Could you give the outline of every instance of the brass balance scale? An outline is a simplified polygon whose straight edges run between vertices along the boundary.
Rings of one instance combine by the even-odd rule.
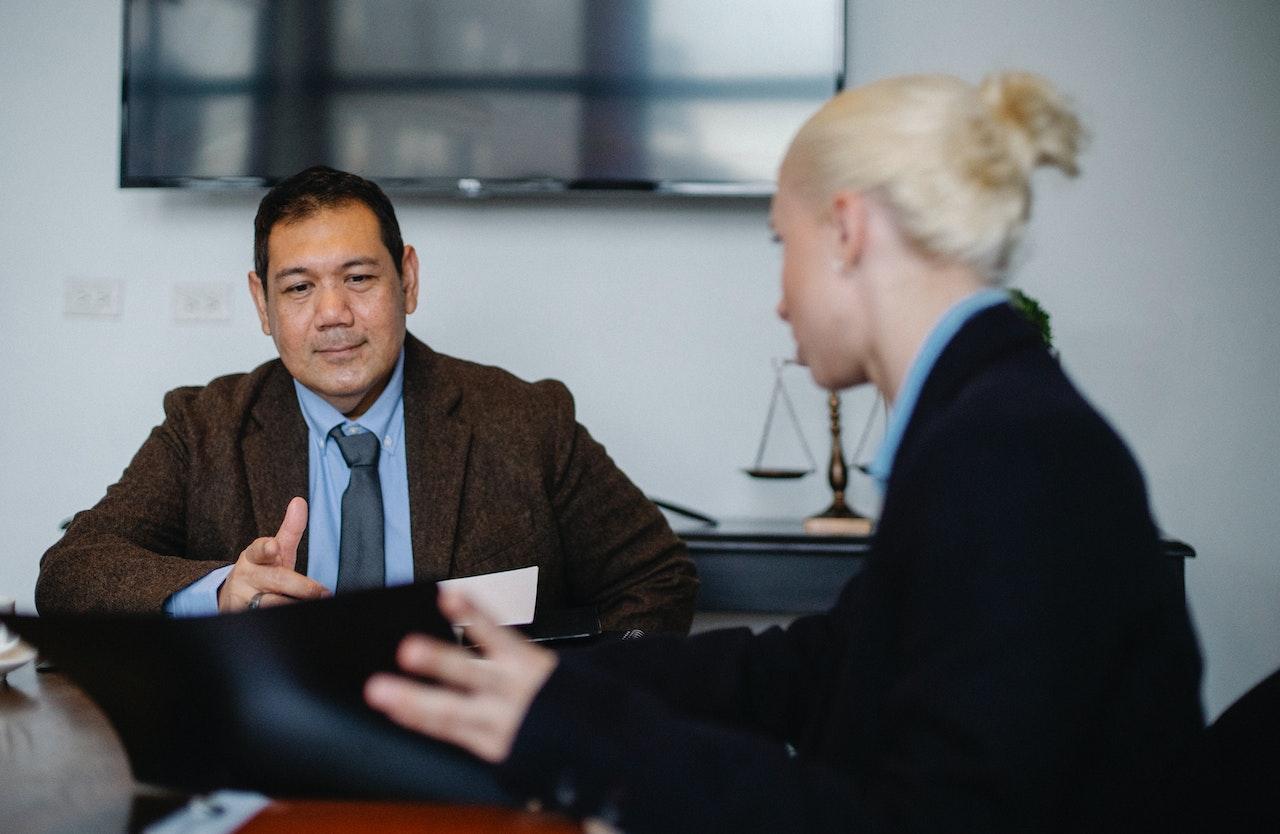
[[[817,466],[803,433],[794,406],[783,381],[783,371],[787,365],[796,364],[794,360],[773,360],[775,380],[755,461],[752,467],[744,469],[745,473],[754,478],[778,480],[802,478],[814,472]],[[867,536],[873,527],[871,520],[852,509],[846,501],[845,490],[848,483],[848,471],[844,457],[841,435],[840,397],[837,391],[828,391],[828,401],[831,449],[828,465],[828,481],[833,493],[832,502],[826,509],[805,519],[803,524],[805,532],[816,535]],[[774,468],[762,466],[773,420],[780,400],[783,404],[809,464],[808,468]],[[877,409],[874,405],[853,456],[856,461],[862,451],[874,420]]]

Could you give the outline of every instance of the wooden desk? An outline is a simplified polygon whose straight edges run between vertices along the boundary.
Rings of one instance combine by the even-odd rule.
[[[0,831],[25,833],[136,832],[185,802],[187,797],[134,783],[121,745],[103,714],[73,683],[57,672],[36,673],[31,664],[9,674],[9,685],[0,684]],[[276,801],[239,830],[248,834],[270,834],[274,832],[523,832],[527,834],[566,834],[583,830],[577,824],[562,817],[496,808],[407,803],[317,801]]]
[[[687,544],[701,579],[697,607],[700,612],[742,612],[792,614],[814,613],[828,610],[849,578],[858,573],[869,550],[869,537],[856,536],[817,536],[804,533],[801,520],[759,519],[725,519],[716,527],[698,524],[675,524],[674,530]],[[1170,561],[1170,580],[1182,584],[1185,559],[1195,557],[1195,551],[1182,541],[1163,539],[1162,546]]]

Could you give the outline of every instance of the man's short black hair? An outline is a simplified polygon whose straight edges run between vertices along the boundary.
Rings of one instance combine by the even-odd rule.
[[[401,271],[404,246],[394,208],[386,195],[378,185],[357,175],[322,166],[314,166],[291,176],[274,186],[261,200],[254,224],[254,267],[265,289],[268,281],[268,238],[271,230],[277,223],[303,219],[321,210],[353,202],[361,203],[370,209],[378,219],[383,244],[390,254],[398,275]]]

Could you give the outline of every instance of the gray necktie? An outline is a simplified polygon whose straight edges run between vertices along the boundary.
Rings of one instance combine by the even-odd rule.
[[[384,527],[382,498],[377,468],[380,448],[377,436],[367,431],[344,436],[339,425],[330,432],[351,471],[350,480],[341,502],[341,528],[337,593],[383,586],[384,582]]]

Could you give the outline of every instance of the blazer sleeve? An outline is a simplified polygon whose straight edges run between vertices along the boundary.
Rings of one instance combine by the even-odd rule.
[[[580,817],[594,817],[633,832],[780,831],[884,831],[889,827],[871,822],[875,814],[847,774],[794,757],[782,743],[678,712],[651,691],[630,685],[587,665],[561,664],[534,701],[506,762],[499,767],[499,775],[511,790]]]
[[[797,758],[788,743],[799,736],[830,690],[831,658],[842,651],[842,632],[828,615],[817,615],[755,635],[745,628],[708,632],[686,639],[662,637],[620,642],[564,653],[556,670],[533,703],[501,772],[511,790],[580,816],[600,817],[629,831],[687,831],[882,830],[884,826],[869,824],[878,811],[861,797],[852,779],[835,768]]]
[[[165,421],[153,430],[119,479],[95,506],[76,515],[62,538],[43,555],[35,591],[36,606],[41,614],[102,612],[129,613],[160,613],[167,597],[229,561],[199,561],[183,557],[187,540],[186,503],[189,469],[187,429],[184,414],[194,395],[194,389],[178,389],[165,395]]]
[[[604,630],[640,629],[650,633],[687,633],[692,620],[697,586],[696,573],[683,542],[674,535],[662,514],[614,463],[605,450],[575,419],[572,397],[562,383],[547,381],[536,384],[551,401],[556,425],[549,492],[566,568],[565,574],[573,598],[594,603]]]
[[[773,627],[755,635],[747,628],[718,629],[683,639],[671,636],[609,642],[584,649],[565,649],[561,661],[570,668],[585,666],[638,689],[646,690],[673,711],[700,719],[749,730],[785,744],[799,737],[807,717],[813,713],[830,685],[833,667],[829,659],[842,653],[845,635],[829,614],[800,617],[785,628]]]

